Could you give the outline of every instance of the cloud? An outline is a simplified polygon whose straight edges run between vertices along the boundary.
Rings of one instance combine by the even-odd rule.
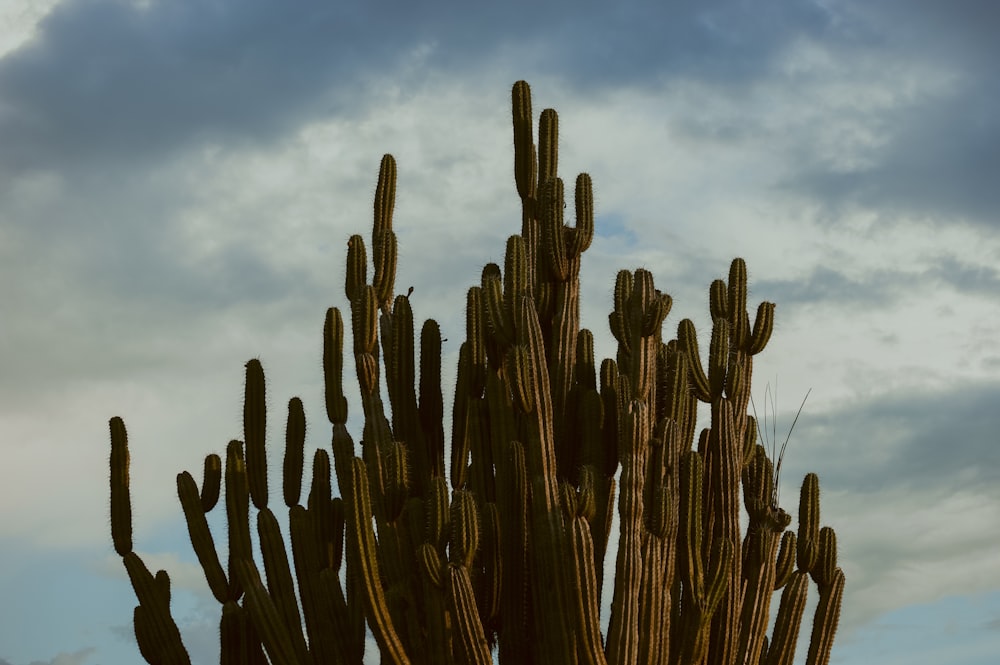
[[[831,163],[808,154],[801,155],[801,170],[789,183],[807,196],[823,201],[834,213],[857,207],[873,209],[889,217],[904,215],[924,217],[941,224],[961,221],[994,231],[1000,223],[994,213],[1000,205],[1000,194],[994,184],[1000,179],[1000,83],[993,74],[1000,47],[987,27],[998,14],[996,3],[972,0],[944,5],[928,2],[847,3],[841,3],[838,15],[845,23],[840,29],[858,35],[854,43],[838,52],[838,61],[869,77],[884,77],[887,86],[874,97],[846,97],[834,102],[843,114],[840,123],[860,122],[867,127],[863,160],[850,165]]]
[[[488,62],[508,70],[537,71],[541,61],[545,70],[580,90],[647,84],[678,73],[728,82],[759,76],[789,34],[825,35],[829,15],[808,2],[770,11],[729,2],[656,4],[642,2],[539,5],[525,1],[463,10],[440,0],[415,6],[400,2],[383,3],[379,12],[353,3],[310,3],[291,9],[262,0],[214,2],[211,6],[189,1],[130,3],[105,0],[59,3],[39,24],[36,37],[0,60],[0,141],[6,146],[0,159],[0,174],[83,168],[94,163],[125,164],[175,153],[196,144],[268,144],[305,123],[325,116],[363,113],[382,79],[401,67],[409,69],[408,87],[432,70],[460,74]]]
[[[805,472],[807,467],[819,469],[828,484],[841,490],[862,493],[900,489],[930,492],[959,487],[980,492],[1000,500],[1000,451],[995,444],[995,433],[1000,427],[1000,416],[992,406],[1000,402],[1000,382],[969,382],[936,390],[901,390],[869,396],[863,401],[840,405],[824,413],[811,413],[797,424],[796,438],[808,443],[808,455],[786,457],[785,466],[794,477]]]
[[[82,665],[98,650],[94,647],[87,647],[80,650],[70,653],[61,652],[49,661],[43,661],[37,660],[33,661],[28,665]],[[14,665],[8,661],[0,658],[0,665]]]

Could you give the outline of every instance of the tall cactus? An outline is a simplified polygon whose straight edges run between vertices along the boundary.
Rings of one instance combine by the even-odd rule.
[[[807,661],[811,665],[828,663],[844,588],[833,529],[819,526],[819,479],[810,473],[802,484],[798,532],[786,531],[792,519],[777,503],[772,466],[747,410],[754,357],[766,347],[774,323],[774,304],[761,303],[751,324],[747,308],[747,269],[742,259],[733,260],[727,279],[712,282],[709,301],[713,325],[706,366],[690,319],[679,322],[676,338],[664,342],[663,325],[673,303],[645,269],[618,273],[609,324],[618,345],[615,358],[595,364],[592,332],[580,327],[580,261],[594,235],[593,186],[587,173],[575,179],[575,225],[564,222],[564,184],[558,176],[558,116],[549,108],[541,114],[537,147],[533,140],[530,88],[518,81],[512,95],[516,188],[522,204],[521,232],[507,241],[504,265],[488,264],[466,298],[466,336],[460,347],[447,480],[440,373],[441,341],[439,324],[430,319],[421,326],[418,382],[414,322],[409,295],[394,295],[397,246],[392,224],[397,165],[390,155],[383,157],[375,196],[370,275],[365,240],[356,234],[349,241],[345,287],[364,424],[360,447],[347,431],[348,405],[343,388],[344,321],[339,308],[327,309],[323,330],[323,363],[333,465],[326,449],[316,451],[306,505],[301,504],[305,418],[299,398],[289,401],[282,483],[289,524],[288,544],[268,503],[264,371],[257,360],[247,362],[243,441],[229,442],[224,468],[219,455],[207,455],[202,486],[186,471],[177,476],[178,493],[196,554],[219,605],[224,663],[361,663],[367,627],[387,663],[493,662],[589,664],[746,665],[792,663],[811,578],[819,590]],[[121,418],[111,419],[111,535],[136,591],[135,631],[140,652],[149,664],[189,662],[169,611],[169,577],[150,573],[132,549],[127,436]],[[610,622],[603,632],[599,612],[614,506],[620,524]],[[206,517],[219,498],[224,475],[229,548],[227,569],[220,561]],[[711,405],[711,425],[695,436],[697,402]],[[772,597],[782,589],[773,634],[767,637]],[[251,550],[250,518],[255,509],[261,553]],[[344,496],[331,496],[333,472]],[[745,535],[740,529],[742,509],[750,517]]]

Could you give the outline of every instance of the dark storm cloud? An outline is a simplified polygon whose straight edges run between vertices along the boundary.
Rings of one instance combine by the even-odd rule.
[[[110,0],[86,0],[60,4],[40,24],[36,38],[0,61],[0,142],[4,145],[0,168],[8,172],[57,168],[104,159],[156,155],[193,142],[266,141],[310,119],[336,113],[360,112],[378,76],[391,74],[419,47],[428,45],[427,64],[452,73],[500,56],[503,66],[557,76],[591,92],[603,86],[657,81],[669,73],[683,72],[726,81],[758,74],[789,33],[822,33],[828,18],[811,3],[792,3],[768,10],[732,2],[538,4],[524,0],[456,9],[452,2],[376,3],[307,2],[290,5],[259,0],[224,0],[207,4],[185,0],[155,2],[146,10]],[[413,80],[396,81],[405,88]]]
[[[895,391],[828,413],[803,416],[796,427],[797,452],[787,454],[785,461],[793,478],[811,469],[822,469],[826,486],[840,490],[868,492],[901,488],[930,492],[959,487],[981,490],[995,495],[1000,485],[1000,451],[997,434],[1000,429],[1000,414],[995,407],[1000,401],[1000,383],[969,383],[937,392]]]
[[[881,3],[844,3],[844,16],[849,16],[842,32],[854,32],[856,48],[869,50],[872,55],[885,54],[897,62],[904,61],[917,68],[927,65],[929,75],[944,70],[952,79],[949,90],[934,98],[899,107],[870,119],[873,127],[882,127],[886,141],[867,168],[839,173],[812,163],[803,155],[803,168],[793,184],[835,209],[856,205],[934,219],[958,218],[993,229],[1000,229],[1000,143],[1000,80],[995,73],[1000,57],[1000,41],[996,37],[996,28],[1000,23],[1000,4],[986,0],[962,0],[950,3],[897,1]]]

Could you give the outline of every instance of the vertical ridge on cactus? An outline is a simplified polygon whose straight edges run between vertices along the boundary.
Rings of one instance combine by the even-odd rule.
[[[301,399],[289,400],[281,481],[289,528],[287,546],[274,511],[268,507],[265,376],[259,359],[246,363],[243,441],[229,441],[225,457],[206,455],[202,488],[187,471],[177,475],[178,494],[195,552],[220,608],[221,663],[362,663],[367,632],[374,638],[384,663],[508,663],[707,665],[779,665],[793,660],[811,582],[819,588],[806,663],[828,664],[845,585],[834,529],[820,524],[819,479],[811,473],[802,481],[797,530],[787,530],[792,517],[778,505],[772,460],[756,441],[758,424],[747,412],[754,357],[769,344],[776,305],[759,303],[752,326],[747,309],[747,265],[738,257],[708,291],[712,328],[707,357],[702,358],[692,320],[680,320],[675,339],[664,339],[665,321],[674,303],[645,269],[617,273],[608,324],[617,345],[615,357],[596,364],[593,333],[580,324],[580,258],[593,242],[595,229],[593,182],[585,172],[574,180],[575,225],[564,222],[565,188],[558,174],[559,118],[552,108],[541,112],[535,144],[530,87],[521,80],[512,89],[514,180],[521,203],[521,232],[508,238],[502,267],[490,262],[467,292],[465,336],[459,353],[449,469],[445,462],[440,325],[423,321],[418,346],[411,295],[394,295],[399,247],[392,225],[397,175],[395,158],[383,156],[376,185],[371,238],[349,237],[344,288],[349,324],[336,306],[327,308],[322,332],[325,405],[332,439],[315,453],[306,506],[302,502],[306,422]],[[110,497],[112,539],[140,602],[133,615],[138,650],[147,663],[181,664],[190,662],[170,612],[169,576],[151,573],[133,550],[128,441],[123,420],[111,418]],[[363,417],[359,449],[347,429],[348,406],[343,384],[345,326],[349,325]],[[229,560],[224,570],[206,516],[219,502],[223,481]],[[615,575],[609,625],[600,625],[604,573],[613,561]],[[711,409],[710,427],[695,433],[698,401]],[[608,552],[615,510],[621,532],[614,553]],[[255,512],[260,553],[252,551],[249,520]],[[767,634],[774,595],[781,594],[772,635]],[[333,472],[342,496],[332,496]]]

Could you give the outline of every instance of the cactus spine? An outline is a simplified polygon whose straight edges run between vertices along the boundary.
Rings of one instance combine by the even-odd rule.
[[[491,662],[578,664],[775,665],[792,662],[810,581],[820,589],[807,663],[827,664],[845,587],[833,529],[820,525],[818,478],[810,473],[802,484],[797,533],[786,530],[792,518],[776,503],[772,461],[756,442],[757,422],[747,413],[753,358],[767,346],[774,324],[774,304],[760,303],[752,324],[747,309],[747,269],[741,258],[709,288],[712,338],[703,361],[692,321],[681,320],[674,339],[664,340],[664,323],[673,303],[645,269],[618,273],[608,324],[618,344],[615,358],[595,364],[592,332],[580,327],[580,267],[594,234],[593,183],[586,173],[574,180],[574,225],[564,221],[564,183],[558,176],[558,115],[543,110],[535,145],[530,89],[522,80],[512,91],[515,185],[521,201],[521,231],[508,239],[503,265],[488,264],[466,297],[466,337],[461,344],[452,425],[451,460],[446,475],[440,369],[442,333],[434,320],[423,322],[417,347],[410,295],[394,295],[398,244],[392,225],[397,168],[390,154],[382,159],[376,188],[369,274],[367,241],[357,234],[348,241],[345,289],[364,426],[359,447],[347,431],[348,404],[343,389],[345,323],[339,308],[328,308],[323,327],[323,367],[332,452],[317,450],[306,506],[301,503],[306,421],[300,399],[289,400],[281,487],[288,510],[290,561],[277,519],[268,505],[264,368],[257,359],[247,362],[243,441],[230,441],[225,458],[207,455],[202,488],[187,471],[177,476],[178,494],[196,553],[221,610],[223,662],[301,664],[362,662],[366,627],[375,638],[383,661],[392,663]],[[163,570],[154,577],[132,550],[127,438],[121,418],[111,419],[111,533],[139,599],[134,618],[139,651],[149,663],[188,663],[169,609],[169,580]],[[599,615],[611,521],[617,505],[620,528],[610,622],[604,635]],[[206,517],[219,500],[224,475],[229,547],[228,570],[223,570]],[[711,425],[695,437],[697,402],[711,407]],[[251,502],[256,510],[260,555],[250,548]],[[781,594],[773,635],[766,636],[773,594]],[[741,490],[749,528],[740,532]],[[334,471],[342,497],[331,496]]]

